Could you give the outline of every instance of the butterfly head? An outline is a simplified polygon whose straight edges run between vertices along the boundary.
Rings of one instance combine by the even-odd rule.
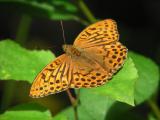
[[[64,44],[62,47],[64,52],[69,55],[72,55],[72,51],[73,47],[72,45]]]
[[[72,56],[79,56],[80,54],[80,52],[75,46],[71,45],[64,44],[63,47],[64,52],[69,55]]]
[[[66,52],[70,49],[72,45],[64,44],[62,47],[64,52]]]

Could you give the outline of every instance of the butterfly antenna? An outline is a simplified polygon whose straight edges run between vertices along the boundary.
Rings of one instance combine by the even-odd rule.
[[[62,32],[63,36],[64,44],[66,44],[66,42],[64,30],[63,23],[61,19],[60,23],[61,23]]]

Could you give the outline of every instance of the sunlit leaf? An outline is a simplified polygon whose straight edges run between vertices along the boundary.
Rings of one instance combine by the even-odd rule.
[[[18,44],[10,40],[4,40],[0,42],[0,79],[3,80],[23,80],[27,81],[31,83],[34,79],[37,74],[41,71],[44,66],[45,66],[56,57],[49,51],[39,50],[41,51],[33,50],[28,50],[22,47]]]
[[[118,101],[124,102],[131,105],[134,105],[134,93],[135,83],[138,77],[137,71],[133,62],[131,58],[128,58],[125,63],[123,67],[117,74],[113,76],[112,80],[109,81],[109,82],[102,86],[96,88],[88,89],[83,89],[81,90],[85,95],[85,91],[91,91],[93,95],[94,94],[99,94],[99,95],[108,97]],[[84,93],[83,91],[84,90]]]
[[[52,118],[51,113],[47,110],[41,106],[33,104],[22,104],[24,105],[20,105],[12,108],[5,112],[6,113],[0,114],[0,120],[51,120]]]
[[[133,60],[138,71],[139,78],[138,79],[136,82],[135,95],[135,100],[137,104],[139,104],[150,98],[152,94],[157,90],[159,81],[159,70],[157,65],[150,59],[141,55],[137,54],[133,52],[130,52],[129,55]]]

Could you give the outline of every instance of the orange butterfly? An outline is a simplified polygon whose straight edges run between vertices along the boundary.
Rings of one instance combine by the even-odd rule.
[[[117,26],[115,21],[111,19],[105,19],[107,20],[100,21],[93,24],[88,27],[81,32],[76,39],[73,45],[63,45],[63,50],[64,48],[65,53],[58,57],[44,68],[37,76],[34,81],[31,88],[30,93],[30,97],[42,97],[51,94],[55,94],[70,88],[88,88],[100,86],[106,83],[118,69],[122,67],[127,56],[127,48],[119,42],[118,43],[119,35],[117,30]]]

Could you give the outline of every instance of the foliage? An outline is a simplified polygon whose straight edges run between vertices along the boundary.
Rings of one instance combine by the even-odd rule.
[[[158,65],[150,59],[134,52],[130,51],[128,57],[122,69],[119,70],[108,83],[100,87],[89,89],[80,89],[80,95],[79,102],[76,107],[78,108],[78,116],[80,120],[105,120],[103,119],[112,120],[122,119],[125,120],[134,119],[141,120],[145,118],[139,115],[133,111],[140,105],[145,102],[150,106],[157,118],[159,117],[157,113],[159,112],[155,105],[156,103],[152,99],[153,94],[155,94],[157,90],[159,81],[159,72]],[[31,84],[33,80],[43,67],[50,62],[55,59],[55,55],[51,51],[47,50],[30,50],[20,46],[16,40],[7,39],[0,42],[0,80],[8,81],[9,80],[16,81],[15,83],[19,81],[25,81]],[[0,6],[9,6],[23,15],[23,14],[27,14],[31,17],[35,17],[46,18],[52,20],[78,20],[82,23],[85,24],[82,18],[79,17],[77,13],[80,7],[83,12],[87,11],[85,15],[89,15],[88,22],[96,21],[96,19],[85,5],[82,0],[77,0],[81,2],[80,3],[79,8],[77,6],[68,1],[62,0],[48,0],[44,1],[40,0],[0,0]],[[15,120],[22,119],[26,120],[30,119],[47,120],[74,120],[74,115],[73,106],[71,106],[58,113],[53,117],[48,108],[44,108],[43,106],[31,103],[24,103],[24,104],[15,106],[1,112],[5,112],[0,115],[0,120]],[[156,119],[152,113],[149,113],[148,118],[150,120]],[[27,35],[24,30],[23,35],[18,38],[22,38]],[[23,29],[23,24],[20,30]]]
[[[52,61],[55,57],[50,51],[45,51],[43,50],[39,51],[35,50],[31,51],[21,47],[21,46],[10,40],[5,40],[0,42],[0,54],[1,56],[0,63],[3,63],[0,68],[0,79],[5,80],[24,80],[30,82],[28,83],[32,83],[33,79],[34,79],[36,74],[39,73],[42,68],[47,64]]]
[[[109,83],[101,87],[89,89],[81,89],[80,93],[81,97],[80,98],[81,104],[79,108],[80,110],[79,114],[83,116],[84,110],[89,114],[84,117],[89,117],[93,114],[96,116],[92,116],[92,118],[97,119],[99,118],[104,119],[106,115],[107,111],[109,111],[117,102],[115,101],[119,101],[124,102],[131,105],[134,105],[134,98],[138,104],[142,101],[142,100],[139,100],[139,93],[137,92],[136,91],[141,91],[141,94],[144,94],[143,97],[143,101],[147,100],[156,89],[158,84],[158,69],[155,64],[150,60],[144,57],[130,51],[129,56],[129,57],[126,61],[124,66],[113,78]],[[25,80],[31,83],[35,76],[47,63],[53,59],[54,59],[54,56],[48,51],[37,51],[33,50],[33,51],[25,49],[14,42],[10,40],[4,40],[0,42],[0,53],[2,57],[1,61],[0,62],[5,64],[1,64],[1,69],[0,78],[4,80]],[[152,74],[151,79],[149,74],[145,75],[144,75],[143,71],[147,70],[145,65],[146,65],[151,63],[150,67],[152,71],[153,69],[155,74]],[[152,83],[152,88],[148,85],[142,87],[138,87],[144,80],[143,78],[147,79],[147,83]],[[69,108],[55,117],[65,117],[66,113],[71,112],[71,108]],[[12,112],[8,112],[3,115],[5,116],[9,114],[12,114]],[[144,92],[144,89],[151,89],[149,90],[146,95],[146,90]],[[138,70],[140,76],[138,77],[137,70]],[[142,64],[141,60],[146,61]],[[23,68],[23,71],[18,71]],[[134,65],[133,61],[136,60]],[[136,83],[136,89],[135,86],[135,81]],[[136,65],[137,69],[135,67]],[[16,113],[19,114],[19,112]],[[135,88],[135,92],[134,91]]]
[[[51,113],[43,107],[39,105],[28,103],[29,104],[19,105],[7,111],[2,115],[0,115],[0,119],[3,120],[28,120],[28,119],[33,120],[48,120],[52,118],[51,115]]]
[[[159,79],[159,69],[157,65],[152,60],[141,55],[137,54],[133,52],[130,52],[129,55],[133,60],[138,71],[138,75],[139,75],[137,82],[136,80],[135,93],[135,100],[136,104],[139,104],[150,98],[153,93],[155,93],[158,87]]]
[[[48,0],[44,1],[38,0],[0,0],[0,5],[8,7],[12,7],[13,10],[22,14],[26,14],[37,17],[47,18],[53,20],[62,20],[77,19],[78,17],[77,15],[76,17],[77,9],[74,5],[69,2],[65,0]]]

